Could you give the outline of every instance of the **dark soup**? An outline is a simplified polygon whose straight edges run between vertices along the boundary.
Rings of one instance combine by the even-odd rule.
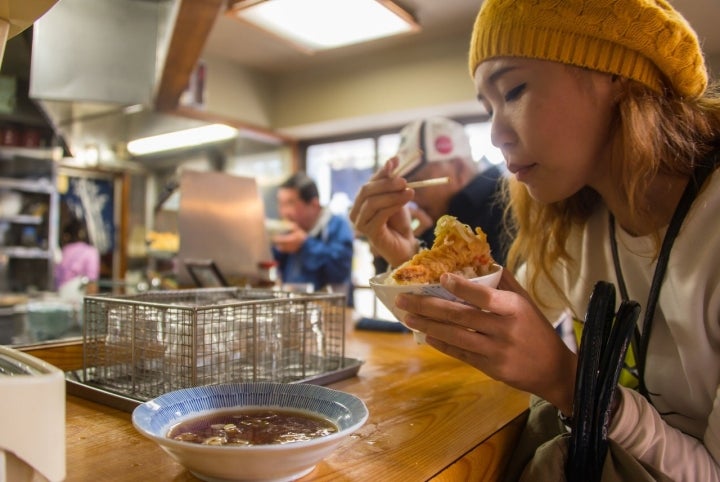
[[[289,443],[317,438],[337,432],[339,428],[327,419],[305,412],[281,409],[251,409],[235,410],[211,413],[186,420],[172,427],[168,434],[168,438],[176,440],[209,445],[248,445],[281,444]]]

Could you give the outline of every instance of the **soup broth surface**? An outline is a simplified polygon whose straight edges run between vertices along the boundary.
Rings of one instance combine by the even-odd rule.
[[[284,444],[317,438],[337,432],[338,426],[326,419],[306,412],[281,409],[249,409],[241,410],[235,409],[228,411],[221,411],[188,419],[172,427],[168,433],[168,438],[193,443],[211,445],[247,445]]]

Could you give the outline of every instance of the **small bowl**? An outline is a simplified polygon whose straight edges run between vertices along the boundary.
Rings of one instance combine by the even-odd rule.
[[[368,418],[368,410],[362,400],[347,393],[312,384],[260,383],[233,383],[204,386],[182,389],[164,394],[135,408],[132,415],[132,423],[140,433],[153,440],[172,457],[200,479],[211,482],[250,481],[291,481],[308,474],[348,436],[362,426]],[[310,440],[271,445],[225,446],[204,445],[174,440],[167,438],[168,431],[181,421],[218,410],[233,408],[267,408],[301,410],[329,420],[338,426],[338,432]]]
[[[395,302],[395,298],[402,293],[409,293],[430,296],[434,296],[450,300],[458,299],[452,295],[439,284],[416,284],[400,285],[386,284],[385,281],[391,273],[390,272],[375,276],[369,280],[369,284],[378,298],[405,327],[403,320],[406,312],[396,307]],[[471,279],[472,282],[496,288],[500,280],[503,268],[499,265],[493,264],[491,268],[491,272],[485,275]],[[421,344],[425,343],[425,334],[411,329],[416,342]]]
[[[285,234],[291,231],[294,225],[292,222],[286,220],[280,219],[265,219],[265,226],[266,230],[270,236],[273,236],[281,234]]]

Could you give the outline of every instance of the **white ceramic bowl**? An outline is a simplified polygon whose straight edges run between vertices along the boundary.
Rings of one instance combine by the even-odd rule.
[[[299,478],[311,472],[318,463],[335,449],[344,439],[363,425],[368,417],[368,410],[362,400],[347,393],[312,384],[260,383],[229,383],[182,389],[167,393],[140,405],[133,411],[132,418],[133,426],[142,434],[158,443],[166,452],[200,479],[212,482],[247,481],[287,481]],[[168,439],[167,432],[180,421],[219,409],[235,408],[281,408],[308,411],[334,422],[339,428],[338,432],[315,439],[275,445],[225,446],[204,445]]]
[[[396,307],[395,300],[398,294],[407,293],[439,297],[450,300],[457,299],[438,284],[422,284],[398,285],[386,284],[385,282],[390,273],[384,273],[370,279],[369,284],[378,298],[402,324],[406,312]],[[503,268],[500,265],[494,264],[490,273],[482,276],[470,279],[472,282],[493,287],[497,287],[501,277]],[[419,343],[425,343],[425,334],[412,329],[416,341]]]
[[[287,233],[293,229],[293,223],[289,221],[281,219],[265,219],[265,227],[269,235],[274,236],[279,234],[283,234]]]

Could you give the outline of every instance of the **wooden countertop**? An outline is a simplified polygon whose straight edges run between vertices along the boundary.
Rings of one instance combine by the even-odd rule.
[[[302,480],[384,480],[435,481],[467,480],[496,481],[505,464],[508,451],[513,446],[527,414],[528,395],[493,380],[478,371],[427,346],[418,346],[410,334],[361,331],[350,328],[347,339],[346,356],[365,361],[357,376],[328,385],[354,394],[366,401],[370,414],[367,423]],[[145,480],[176,482],[198,480],[151,441],[140,435],[132,426],[130,414],[74,396],[67,395],[67,481],[112,480],[116,482]],[[44,358],[53,358],[47,351],[32,354]],[[67,347],[59,358],[67,363]]]

